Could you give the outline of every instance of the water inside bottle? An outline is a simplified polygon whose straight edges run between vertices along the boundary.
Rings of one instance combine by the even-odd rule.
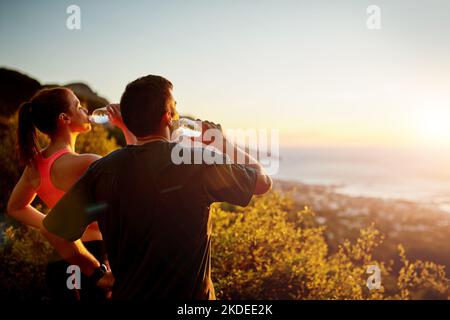
[[[98,124],[107,124],[110,120],[107,111],[106,107],[102,108],[101,108],[94,110],[92,114],[89,118],[91,122]]]
[[[200,121],[196,121],[186,118],[180,118],[181,119],[177,120],[178,123],[178,127],[177,132],[178,130],[179,135],[183,136],[192,137],[197,137],[201,136],[202,132],[202,128],[201,123]]]

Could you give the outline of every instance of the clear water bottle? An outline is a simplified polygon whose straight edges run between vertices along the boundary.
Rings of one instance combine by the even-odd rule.
[[[91,123],[100,124],[104,125],[109,123],[110,121],[106,107],[102,107],[104,108],[100,108],[96,109],[93,111],[91,116],[89,116],[89,119]]]
[[[175,128],[176,128],[175,132],[177,136],[197,137],[201,136],[202,132],[202,126],[201,121],[195,121],[188,118],[181,118],[175,121]]]

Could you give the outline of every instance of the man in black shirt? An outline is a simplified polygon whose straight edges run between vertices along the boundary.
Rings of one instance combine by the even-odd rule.
[[[225,153],[217,153],[215,159],[221,160],[213,163],[203,161],[179,164],[173,161],[174,155],[188,153],[192,159],[205,153],[205,148],[182,148],[170,139],[178,115],[172,93],[172,84],[162,77],[149,75],[130,82],[121,99],[121,111],[125,124],[137,138],[138,142],[116,151],[92,164],[86,173],[64,196],[44,220],[42,232],[60,253],[70,262],[79,266],[84,273],[98,281],[98,285],[105,287],[113,285],[112,299],[129,300],[171,299],[216,299],[211,279],[211,223],[209,209],[211,202],[224,201],[245,207],[254,194],[263,194],[271,188],[271,180],[256,161],[243,151],[227,142],[221,132],[220,126],[204,121],[203,130],[214,129],[220,133],[211,146],[228,145]],[[86,226],[94,221],[98,221],[106,246],[113,277],[110,271],[104,270],[96,259],[85,250],[80,240]],[[240,157],[245,158],[247,164],[236,164],[229,161]]]

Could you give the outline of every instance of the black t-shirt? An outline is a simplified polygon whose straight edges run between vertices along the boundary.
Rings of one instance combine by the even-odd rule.
[[[51,232],[70,241],[79,240],[89,223],[98,221],[106,246],[111,268],[116,279],[113,291],[113,299],[215,299],[214,290],[211,280],[211,223],[209,209],[211,203],[221,201],[243,206],[248,204],[253,194],[257,175],[255,169],[248,166],[235,164],[208,164],[203,161],[199,164],[175,164],[171,157],[176,144],[162,141],[155,141],[139,146],[126,146],[93,163],[84,175],[63,197],[44,220],[44,226]],[[181,155],[192,154],[192,159],[204,152],[204,148],[182,149]],[[226,156],[220,155],[225,160]]]

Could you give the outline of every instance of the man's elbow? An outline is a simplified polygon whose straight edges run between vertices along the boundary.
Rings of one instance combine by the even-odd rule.
[[[257,195],[261,195],[266,193],[271,190],[272,186],[272,179],[267,175],[262,175],[258,177],[257,182],[255,188],[254,194]]]

